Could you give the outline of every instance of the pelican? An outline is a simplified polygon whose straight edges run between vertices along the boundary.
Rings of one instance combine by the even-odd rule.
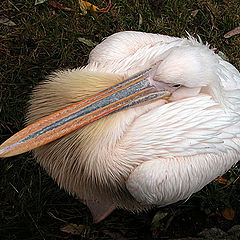
[[[10,138],[1,145],[0,156],[7,157],[22,153],[33,149],[34,156],[40,164],[57,183],[62,188],[79,199],[89,207],[95,222],[99,222],[112,212],[116,207],[134,211],[146,210],[155,206],[164,206],[188,198],[213,180],[227,171],[240,160],[240,74],[236,68],[216,54],[208,44],[204,45],[200,39],[196,40],[192,37],[180,38],[141,32],[128,31],[116,33],[108,37],[91,51],[87,65],[80,68],[54,72],[33,91],[27,115],[27,127]]]

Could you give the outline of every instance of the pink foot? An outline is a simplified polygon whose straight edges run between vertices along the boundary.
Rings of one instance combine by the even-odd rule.
[[[113,212],[116,208],[116,206],[109,202],[103,202],[96,200],[82,200],[81,198],[81,202],[85,204],[89,209],[92,215],[94,224],[95,223],[98,223],[104,219]]]

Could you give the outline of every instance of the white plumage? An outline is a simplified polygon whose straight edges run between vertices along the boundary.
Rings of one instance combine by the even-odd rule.
[[[34,152],[36,157],[39,162],[58,183],[62,187],[71,193],[76,195],[90,206],[89,201],[96,199],[100,201],[100,205],[106,205],[109,213],[115,206],[132,210],[142,210],[156,205],[163,206],[187,198],[213,180],[224,173],[240,159],[240,74],[234,66],[224,60],[216,54],[209,47],[191,37],[185,38],[178,38],[155,34],[136,32],[121,32],[110,36],[92,50],[89,57],[88,65],[79,69],[57,72],[42,85],[36,88],[28,115],[30,124],[35,121],[75,102],[79,101],[93,92],[97,92],[155,64],[160,63],[153,80],[182,85],[170,98],[167,105],[165,100],[157,100],[150,103],[133,107],[101,119],[71,133],[53,142],[38,148]],[[93,212],[97,221],[101,219],[104,213],[96,214]],[[103,80],[97,82],[100,75]]]
[[[99,45],[91,52],[87,69],[114,72],[125,72],[131,74],[158,61],[162,61],[158,68],[155,79],[159,81],[178,83],[191,88],[202,87],[196,92],[190,90],[195,96],[180,100],[172,102],[163,106],[155,107],[145,114],[139,116],[129,128],[122,140],[124,144],[121,149],[127,148],[127,157],[133,162],[137,162],[141,159],[139,166],[130,174],[126,183],[127,188],[138,201],[149,204],[165,205],[186,198],[226,171],[239,160],[240,108],[240,74],[233,66],[222,59],[206,46],[191,37],[187,39],[174,38],[161,35],[136,32],[123,32],[112,35]],[[179,97],[184,98],[182,92],[178,91]]]

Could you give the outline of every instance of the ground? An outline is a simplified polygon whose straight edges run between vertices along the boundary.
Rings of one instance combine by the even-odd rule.
[[[82,15],[77,0],[65,0],[57,1],[74,10],[69,11],[53,7],[50,1],[35,6],[33,0],[18,1],[12,0],[2,0],[0,4],[0,19],[7,18],[16,24],[12,26],[0,24],[0,95],[1,99],[0,112],[0,132],[1,142],[23,127],[27,103],[32,89],[54,70],[79,67],[87,63],[88,55],[95,43],[99,43],[104,38],[118,31],[133,30],[165,34],[175,36],[187,36],[186,31],[193,36],[200,36],[203,41],[208,43],[220,54],[224,53],[226,58],[239,69],[240,56],[239,49],[240,42],[239,35],[224,39],[224,34],[240,25],[240,9],[238,0],[226,1],[201,0],[197,1],[186,0],[178,1],[141,0],[112,0],[112,6],[109,12],[99,13],[90,10],[86,15]],[[135,214],[120,210],[116,211],[104,221],[96,225],[92,224],[92,219],[86,207],[58,187],[54,182],[35,161],[29,152],[21,155],[0,161],[0,239],[7,239],[120,239],[166,239],[195,236],[205,228],[216,227],[226,231],[236,224],[240,224],[240,196],[239,169],[237,165],[225,175],[223,181],[215,181],[206,187],[200,192],[195,194],[188,200],[160,209],[155,209],[147,213]],[[91,1],[96,5],[103,8],[107,5],[107,1]],[[69,234],[62,228],[70,225]],[[90,40],[94,43],[80,41],[79,38]]]

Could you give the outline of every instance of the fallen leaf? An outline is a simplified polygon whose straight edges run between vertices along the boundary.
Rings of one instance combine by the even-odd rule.
[[[41,4],[47,1],[48,0],[35,0],[35,5]]]
[[[99,43],[95,42],[94,42],[91,40],[80,37],[79,36],[78,40],[83,43],[90,47],[93,47],[97,45]]]
[[[222,215],[225,219],[229,220],[233,220],[235,213],[233,209],[231,208],[233,207],[224,207],[226,208],[222,211]]]
[[[8,26],[15,26],[16,24],[12,21],[7,18],[3,17],[1,18],[0,19],[0,24],[2,24]]]
[[[101,9],[98,7],[89,2],[81,0],[79,0],[79,2],[80,10],[82,11],[82,15],[86,15],[87,14],[87,10],[98,12],[108,12],[110,10],[111,6],[111,0],[109,0],[109,2],[106,8],[101,8]]]
[[[67,225],[59,229],[63,232],[70,233],[73,235],[79,235],[85,230],[89,230],[89,227],[82,225],[72,224],[68,224],[70,225]]]
[[[238,34],[240,34],[240,26],[238,27],[237,27],[232,30],[228,32],[224,35],[224,38],[229,38]]]
[[[80,14],[85,15],[87,14],[87,6],[85,2],[86,1],[79,0],[79,6],[82,13]]]
[[[152,224],[156,222],[158,222],[164,218],[169,214],[165,212],[161,212],[160,209],[154,216],[152,220]]]
[[[69,11],[75,11],[71,8],[69,8],[62,4],[54,1],[49,1],[49,3],[52,7],[64,10]]]
[[[220,176],[216,178],[215,181],[217,181],[219,183],[223,184],[227,184],[227,179],[224,179],[224,178]]]

